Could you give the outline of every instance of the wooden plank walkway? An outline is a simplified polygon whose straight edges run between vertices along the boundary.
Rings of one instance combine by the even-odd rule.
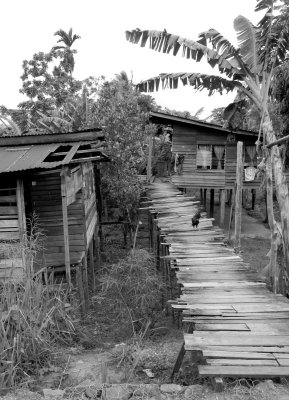
[[[184,344],[177,359],[173,374],[179,369],[186,350],[192,352],[197,357],[199,375],[205,377],[266,377],[289,376],[289,301],[281,295],[274,295],[242,259],[223,243],[223,232],[212,224],[212,220],[202,214],[198,229],[192,227],[191,219],[199,209],[199,204],[192,198],[184,197],[172,184],[156,183],[150,186],[148,203],[151,210],[157,214],[156,222],[164,239],[161,245],[169,247],[168,255],[163,257],[176,272],[177,280],[181,287],[181,294],[172,304],[173,309],[182,311],[183,322],[190,327],[184,335]]]

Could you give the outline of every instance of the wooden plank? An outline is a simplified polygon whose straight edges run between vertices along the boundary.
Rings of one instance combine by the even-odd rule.
[[[200,365],[198,367],[199,375],[204,376],[241,377],[261,377],[263,378],[268,377],[272,377],[276,376],[278,377],[285,376],[289,376],[289,367],[283,367],[279,366],[275,367],[269,366],[212,366]]]
[[[0,206],[0,213],[1,219],[3,215],[4,217],[8,215],[17,215],[17,206]],[[0,204],[1,202],[1,196],[0,198]]]
[[[10,195],[2,196],[1,194],[0,198],[0,202],[3,206],[3,203],[16,203],[16,195]]]
[[[19,224],[18,220],[16,219],[0,219],[0,228],[11,228],[13,227],[18,228]]]
[[[246,324],[242,323],[236,324],[238,323],[232,324],[226,324],[228,323],[220,324],[210,324],[200,323],[196,323],[195,327],[195,331],[243,331],[250,331],[250,329]]]
[[[190,346],[186,344],[185,346],[186,350],[191,351],[198,350],[203,352],[204,351],[214,351],[212,352],[218,351],[225,352],[223,351],[230,352],[246,352],[255,353],[253,352],[262,353],[276,353],[279,357],[279,354],[284,354],[284,355],[289,353],[289,346],[249,346],[243,345],[245,346],[228,346],[214,345],[194,346]]]
[[[69,288],[71,287],[71,277],[70,262],[71,262],[70,258],[69,235],[68,226],[68,222],[67,199],[67,192],[66,177],[68,173],[69,170],[67,166],[63,166],[61,172],[61,191],[62,207],[63,229],[64,247],[64,251],[66,274],[66,278]]]
[[[227,333],[218,334],[214,331],[214,335],[207,335],[199,336],[184,334],[186,346],[210,345],[235,346],[249,346],[247,345],[256,346],[289,346],[289,331],[287,335],[265,335],[257,334],[253,335],[249,333],[244,332],[243,334],[230,335]]]
[[[17,179],[16,183],[16,187],[17,209],[18,217],[19,235],[19,239],[21,247],[22,263],[25,270],[28,275],[28,277],[31,277],[34,271],[29,270],[27,269],[28,265],[26,263],[25,246],[26,248],[26,218],[25,203],[25,199],[23,179]],[[32,265],[31,268],[33,268]]]
[[[217,366],[279,366],[278,362],[276,360],[270,359],[219,359],[208,359],[210,360],[206,360],[206,361],[208,365]]]
[[[277,358],[276,359],[279,365],[285,367],[289,367],[289,358]],[[289,357],[289,355],[287,356]]]
[[[237,360],[244,359],[252,359],[263,360],[261,359],[275,360],[278,356],[275,357],[272,353],[259,352],[249,351],[239,352],[227,350],[227,351],[204,350],[202,353],[204,358],[208,359],[212,358],[217,359],[239,359]]]

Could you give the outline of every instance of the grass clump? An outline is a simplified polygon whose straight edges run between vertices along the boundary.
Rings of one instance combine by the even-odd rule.
[[[148,322],[153,326],[155,312],[160,310],[162,292],[164,288],[164,284],[160,275],[155,267],[155,261],[151,254],[145,250],[135,250],[116,263],[106,268],[100,278],[100,292],[94,298],[98,305],[105,307],[106,311],[110,318],[121,330],[133,335],[144,329]]]
[[[0,389],[9,388],[13,387],[22,380],[36,374],[37,371],[49,363],[53,346],[58,343],[70,343],[75,334],[75,327],[70,312],[71,307],[68,301],[68,291],[63,289],[61,285],[56,289],[52,290],[51,286],[44,286],[39,279],[32,280],[28,278],[24,284],[10,282],[4,283],[0,288]]]

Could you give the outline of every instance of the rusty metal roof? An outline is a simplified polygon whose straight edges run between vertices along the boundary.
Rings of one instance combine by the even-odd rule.
[[[74,142],[68,143],[63,143],[28,145],[0,147],[0,173],[42,168],[47,169],[53,168],[73,162],[77,162],[79,159],[73,159],[77,152],[80,146],[88,144],[88,142]],[[59,149],[61,152],[57,153],[57,149],[61,147],[65,145],[66,151]],[[97,154],[101,159],[101,148]],[[52,161],[54,156],[57,161]],[[92,148],[94,143],[89,143],[92,144]],[[87,160],[89,162],[89,156]]]

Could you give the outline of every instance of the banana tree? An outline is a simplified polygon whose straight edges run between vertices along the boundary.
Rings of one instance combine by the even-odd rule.
[[[175,56],[181,54],[185,57],[200,62],[203,58],[213,67],[217,67],[221,75],[209,75],[198,73],[170,73],[162,74],[142,82],[138,86],[140,91],[151,92],[159,89],[160,85],[170,88],[177,88],[180,82],[185,85],[191,85],[196,90],[208,89],[209,96],[217,92],[222,93],[237,90],[248,97],[255,104],[261,115],[260,133],[263,132],[263,148],[277,139],[272,124],[268,110],[268,98],[270,91],[270,85],[277,67],[285,61],[289,48],[289,0],[257,0],[255,11],[265,11],[264,15],[256,27],[246,17],[238,16],[234,21],[234,27],[237,33],[238,47],[235,47],[214,28],[201,33],[196,41],[171,34],[166,31],[144,30],[137,29],[125,32],[127,40],[143,47],[149,42],[149,47],[157,52],[171,53]],[[282,158],[278,146],[273,146],[267,153],[272,165],[276,188],[277,199],[280,207],[283,244],[284,253],[287,270],[289,272],[289,194],[283,167]],[[261,145],[260,134],[256,144],[259,151]],[[276,229],[273,225],[272,230]]]

